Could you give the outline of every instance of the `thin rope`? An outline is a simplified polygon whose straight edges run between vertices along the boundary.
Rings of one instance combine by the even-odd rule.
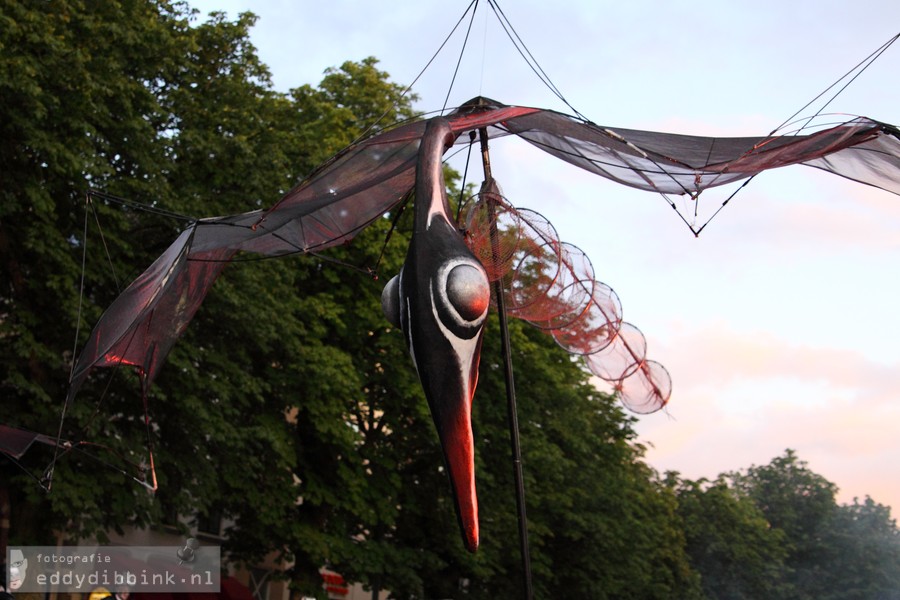
[[[479,75],[479,96],[483,95],[484,81],[485,67],[487,60],[488,30],[488,23],[487,14],[486,12],[483,24],[482,54],[481,67]]]
[[[675,212],[676,214],[688,228],[696,237],[697,233],[693,226],[682,213],[677,206],[665,192],[657,191],[657,192],[669,205]]]
[[[76,443],[66,443],[68,444],[63,455],[73,452],[77,452],[84,456],[101,464],[123,475],[148,488],[153,489],[143,480],[127,472],[125,469],[86,451],[83,447],[91,447],[101,449],[114,455],[123,462],[139,471],[147,470],[137,463],[131,461],[126,458],[117,450],[107,445],[94,442],[80,441]],[[52,473],[48,475],[49,466],[40,479],[31,474],[46,491],[50,491],[50,486],[45,486],[43,482],[49,478],[52,479]],[[153,475],[155,480],[155,472]]]
[[[356,138],[351,145],[355,144],[369,135],[369,134],[390,112],[398,107],[400,100],[407,96],[407,95],[441,52],[453,35],[465,17],[472,8],[477,5],[478,0],[472,0],[462,15],[436,51],[413,80],[400,94],[396,101],[392,104],[391,108],[388,109]]]
[[[703,230],[741,190],[749,184],[758,174],[757,173],[747,178],[736,190],[735,190],[727,197],[720,206],[698,230],[691,227],[691,229],[697,238]]]
[[[23,471],[26,475],[35,480],[35,481],[44,491],[49,492],[49,487],[45,485],[44,478],[45,473],[41,473],[41,477],[39,477],[30,471],[16,459],[6,454],[6,458],[13,464]]]
[[[147,448],[150,464],[150,472],[152,479],[152,486],[144,485],[154,492],[158,489],[153,450],[148,401],[148,391],[146,383],[146,379],[142,377],[142,397],[144,412],[144,421],[147,440]]]
[[[466,33],[457,61],[445,98],[441,111],[441,115],[446,110],[447,104],[462,62],[471,32],[475,16],[477,12],[477,0],[475,0],[475,8],[472,12]]]
[[[510,39],[522,57],[537,76],[561,101],[566,102],[558,88],[552,82],[538,63],[498,4],[493,0],[488,0],[504,31]]]
[[[318,166],[312,169],[308,175],[300,180],[298,187],[332,164],[347,151],[368,136],[378,124],[382,122],[388,114],[399,106],[399,101],[406,96],[434,61],[452,37],[467,14],[477,4],[478,0],[472,0],[457,22],[436,51],[413,80],[400,94],[390,107],[346,147]],[[286,197],[286,195],[267,209],[262,211],[259,219],[253,227],[260,225],[272,211],[276,209]],[[395,123],[397,125],[417,120],[419,118],[434,114],[442,114],[444,109],[440,111],[427,111],[421,114]]]
[[[472,130],[469,135],[470,137],[470,142],[468,146],[468,151],[460,188],[459,197],[457,203],[456,223],[459,224],[464,200],[465,187],[467,183],[467,177],[471,156],[472,148],[476,138],[476,131]]]
[[[50,464],[45,471],[43,478],[47,480],[47,484],[44,488],[49,492],[52,486],[52,481],[59,454],[59,443],[61,439],[63,427],[70,399],[70,394],[67,394],[60,420],[54,448],[54,454]]]
[[[112,368],[112,370],[94,408],[94,412],[82,427],[80,433],[83,434],[92,426],[95,420],[99,417],[101,408],[103,403],[108,396],[112,385],[119,373],[123,367],[123,363],[120,359]]]
[[[120,473],[149,489],[156,491],[156,483],[155,470],[152,471],[152,476],[154,483],[154,487],[149,486],[145,480],[137,478],[129,473],[124,469],[115,465],[92,454],[81,448],[82,446],[91,447],[95,447],[109,452],[116,456],[125,463],[142,472],[146,470],[143,466],[128,459],[123,456],[115,449],[103,444],[81,441],[70,450],[79,452],[86,457],[96,461],[107,467]]]
[[[89,204],[100,236],[101,242],[105,252],[108,264],[110,269],[110,273],[113,277],[115,287],[117,292],[121,293],[121,287],[115,267],[113,264],[110,250],[102,228],[96,208],[92,200]],[[87,233],[85,233],[85,245],[87,238]]]
[[[73,391],[71,377],[70,373],[69,389],[65,399],[58,430],[56,438],[56,444],[53,457],[49,466],[45,469],[44,478],[48,479],[47,491],[50,491],[51,486],[56,463],[58,463],[60,442],[62,438],[62,431],[66,418],[69,405],[73,399],[77,390]],[[99,413],[101,405],[107,395],[112,383],[112,377],[110,377],[98,401],[93,414],[86,425],[82,427],[81,432],[84,433],[97,417]],[[137,328],[132,333],[127,345],[122,353],[123,358],[116,362],[113,372],[113,377],[123,365],[124,356],[128,350],[137,333]]]
[[[502,10],[496,0],[487,0],[498,19],[504,31],[519,53],[532,70],[546,87],[561,101],[578,116],[587,121],[587,119],[572,105],[565,98],[562,93],[552,81],[537,61]]]
[[[795,134],[802,132],[817,116],[821,115],[827,106],[837,98],[852,83],[866,70],[900,37],[900,32],[887,41],[821,92],[770,132],[769,138],[755,145],[735,160],[740,160],[768,143],[776,133],[787,125],[794,123],[796,117],[842,81],[855,72],[853,76],[826,102],[811,116],[797,121],[806,121],[801,126],[790,133]],[[691,228],[696,238],[734,197],[756,177],[758,173],[749,177],[733,192],[727,198],[699,229]],[[711,183],[727,172],[727,167],[720,171],[713,179]]]
[[[308,254],[324,262],[349,269],[349,270],[364,274],[368,276],[377,276],[373,268],[367,267],[361,267],[345,261],[326,255],[310,251]]]
[[[83,230],[83,248],[81,266],[81,274],[80,279],[78,305],[76,315],[76,326],[74,338],[72,354],[73,358],[70,370],[70,381],[74,370],[75,362],[74,358],[77,354],[81,323],[83,314],[83,302],[85,290],[86,268],[87,245],[88,237],[88,205],[91,201],[90,195],[86,193],[85,202],[85,214]]]
[[[185,215],[143,203],[138,202],[94,189],[90,189],[87,193],[91,196],[95,196],[125,206],[171,218],[184,221],[192,222],[198,219]]]
[[[772,131],[769,135],[772,135],[794,119],[803,111],[823,96],[830,90],[843,80],[856,71],[859,71],[825,103],[813,116],[808,119],[807,123],[817,116],[839,95],[895,42],[900,36],[900,32],[892,37],[886,42],[820,93],[802,107]],[[803,131],[805,125],[798,130]]]
[[[393,234],[397,227],[399,220],[404,213],[413,194],[414,190],[412,187],[406,194],[398,207],[398,209],[392,220],[391,226],[385,237],[384,243],[383,243],[377,260],[375,265],[371,270],[373,277],[377,279],[378,275],[377,274],[379,269],[388,245]]]
[[[94,196],[120,204],[171,218],[195,221],[195,219],[169,211],[161,209],[95,190],[88,190],[86,194],[81,276],[73,355],[76,356],[82,316],[86,274],[86,261],[88,237],[88,208],[93,214],[117,291],[121,293],[121,287],[97,211],[93,201]],[[69,405],[74,398],[71,387],[76,361],[72,361],[69,379],[70,389],[66,396],[55,441],[53,458],[41,477],[48,485],[40,484],[49,492],[51,488],[56,465],[60,456],[59,450],[62,439],[62,433],[67,415]],[[153,481],[152,488],[144,482],[141,483],[156,492],[157,484],[151,434],[145,381],[141,381],[147,444],[150,461],[150,468]],[[92,415],[86,424],[80,430],[84,434],[99,414],[102,403],[107,396],[114,377],[123,363],[119,361],[99,398]],[[125,349],[126,353],[137,332],[135,329]]]

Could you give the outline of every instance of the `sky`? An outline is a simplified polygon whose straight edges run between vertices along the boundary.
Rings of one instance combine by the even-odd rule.
[[[766,464],[790,447],[814,471],[839,486],[838,500],[844,504],[868,495],[900,514],[900,323],[900,197],[800,165],[765,173],[750,182],[696,238],[659,195],[621,187],[548,156],[517,140],[499,140],[491,146],[492,172],[510,203],[540,212],[555,226],[562,240],[580,247],[592,261],[598,279],[612,287],[621,299],[625,319],[644,331],[649,357],[662,363],[672,376],[674,391],[666,411],[640,417],[635,426],[651,467],[693,479]],[[599,125],[701,135],[760,136],[770,133],[900,31],[900,3],[895,0],[760,0],[750,3],[715,0],[651,2],[499,0],[499,7],[537,63],[572,107]],[[247,10],[260,17],[250,36],[279,91],[319,82],[327,68],[373,56],[396,84],[412,85],[422,112],[454,106],[480,94],[504,103],[571,111],[537,77],[508,38],[486,0],[480,2],[467,37],[468,15],[452,35],[470,1],[377,3],[360,0],[190,0],[201,16],[218,9],[232,18]],[[861,115],[900,125],[900,46],[897,42],[824,108],[826,113]],[[709,191],[701,200],[701,215],[712,212],[726,197]],[[454,70],[463,45],[466,49],[454,81]],[[821,107],[821,101],[799,114],[810,115]],[[418,77],[449,35],[442,51]]]

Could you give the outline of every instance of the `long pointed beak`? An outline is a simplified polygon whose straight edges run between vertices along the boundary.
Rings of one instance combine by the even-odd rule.
[[[466,548],[475,553],[479,543],[479,525],[475,478],[474,453],[474,443],[471,420],[472,401],[475,389],[480,354],[481,336],[480,332],[473,341],[474,352],[466,358],[454,352],[437,351],[433,348],[414,352],[418,369],[443,451],[444,459],[452,489],[460,528]]]
[[[484,321],[488,310],[490,295],[486,276],[473,257],[458,254],[438,267],[434,275],[416,276],[419,271],[427,271],[420,262],[429,262],[441,253],[424,252],[417,261],[408,261],[401,272],[396,285],[397,303],[403,307],[399,316],[399,323],[404,332],[436,427],[453,493],[459,523],[466,547],[473,552],[478,548],[479,533],[474,462],[474,446],[471,417],[472,405],[477,382]],[[468,308],[461,316],[454,307],[454,299],[468,299]]]

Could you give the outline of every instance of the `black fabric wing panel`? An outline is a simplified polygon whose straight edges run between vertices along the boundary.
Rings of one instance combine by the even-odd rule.
[[[115,300],[98,321],[75,365],[71,379],[69,397],[73,396],[91,370],[96,367],[127,365],[139,370],[145,390],[151,384],[172,347],[184,331],[226,263],[239,251],[274,256],[325,248],[345,242],[400,201],[412,187],[415,179],[415,158],[423,124],[415,123],[408,127],[376,137],[350,148],[285,196],[269,210],[201,220],[190,227],[141,275]]]
[[[732,138],[704,137],[626,129],[605,128],[550,111],[542,111],[509,120],[503,124],[508,133],[515,134],[558,158],[613,181],[643,190],[679,194],[698,194],[705,189],[741,180],[769,169],[796,164],[808,164],[896,193],[900,184],[900,170],[897,163],[897,139],[889,126],[864,118],[858,118],[843,124],[808,135]]]
[[[35,441],[49,445],[56,445],[56,439],[51,437],[15,427],[0,424],[0,452],[16,460],[21,459],[30,448]]]
[[[869,185],[900,195],[900,132],[892,126],[881,124],[879,130],[873,138],[862,143],[828,155],[804,162],[803,164],[831,172],[857,182]]]
[[[196,260],[188,260],[195,225],[181,234],[164,254],[126,288],[107,309],[95,326],[73,369],[70,384],[69,398],[73,396],[94,367],[126,365],[137,368],[145,389],[154,379],[172,346],[184,330],[233,252],[227,249],[220,249],[196,256]]]

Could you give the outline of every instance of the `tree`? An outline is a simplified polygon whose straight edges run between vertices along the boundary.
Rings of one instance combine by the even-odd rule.
[[[773,528],[783,531],[788,545],[788,552],[784,563],[790,574],[788,581],[790,588],[785,597],[810,598],[823,598],[833,588],[827,568],[829,550],[824,541],[824,537],[831,524],[836,507],[836,486],[811,470],[799,459],[794,451],[789,449],[783,456],[777,457],[767,465],[750,467],[743,473],[737,473],[732,476],[733,486],[753,501]]]
[[[92,324],[124,284],[163,251],[182,225],[168,213],[203,216],[245,210],[273,202],[307,171],[373,123],[369,114],[381,93],[391,121],[411,114],[409,102],[370,59],[329,72],[329,93],[337,93],[347,68],[367,82],[365,107],[342,106],[347,122],[339,132],[312,109],[330,98],[302,101],[271,91],[268,74],[248,40],[254,17],[246,13],[231,23],[220,14],[195,27],[188,7],[168,2],[111,2],[85,8],[64,2],[32,5],[10,2],[2,4],[0,79],[3,138],[0,156],[4,178],[0,236],[3,289],[2,421],[43,433],[56,433],[78,317],[81,252],[87,248],[83,323]],[[355,365],[327,339],[332,326],[341,327],[342,310],[324,291],[339,276],[321,279],[322,261],[309,259],[229,268],[157,381],[148,404],[154,427],[145,430],[137,382],[124,371],[99,372],[68,410],[63,438],[101,444],[93,454],[70,453],[57,463],[53,493],[45,497],[10,461],[2,464],[15,512],[15,542],[50,542],[53,531],[66,531],[75,538],[159,522],[163,514],[220,511],[239,519],[276,520],[284,517],[281,506],[294,505],[301,490],[292,477],[299,461],[294,441],[298,431],[284,420],[285,409],[298,404],[297,392],[324,383],[357,391]],[[155,447],[161,491],[156,500],[130,479],[150,475],[135,461],[146,460],[148,443]],[[91,187],[143,203],[143,211],[108,196],[80,210],[85,191]],[[83,236],[85,212],[104,226],[102,244],[95,228]],[[25,466],[39,469],[50,457],[30,451]],[[301,133],[316,139],[315,156],[301,161],[308,143]],[[261,546],[236,546],[238,557],[261,552]],[[285,359],[300,354],[317,358],[292,364]],[[321,422],[334,416],[323,409]]]
[[[836,582],[839,587],[832,596],[846,599],[889,598],[900,597],[900,533],[895,520],[891,518],[890,508],[877,503],[867,496],[862,503],[855,499],[852,504],[839,506],[826,542],[831,547],[834,558],[832,568],[837,571]]]
[[[750,498],[730,487],[725,479],[690,481],[678,479],[676,474],[669,473],[667,480],[677,493],[678,513],[681,518],[686,538],[686,550],[690,557],[691,566],[700,576],[705,598],[728,600],[784,597],[783,580],[785,576],[784,561],[787,553],[784,531],[770,527],[763,514]]]
[[[733,473],[728,476],[735,490],[755,504],[772,528],[784,533],[784,573],[787,586],[781,598],[868,598],[897,592],[897,573],[898,531],[888,508],[867,499],[865,503],[839,507],[835,500],[837,486],[815,473],[790,449],[767,465],[751,467],[744,472]]]
[[[0,6],[0,133],[0,169],[4,173],[0,200],[0,296],[4,308],[0,321],[0,390],[3,422],[43,433],[56,433],[72,356],[72,340],[77,324],[85,210],[81,209],[86,189],[95,184],[139,198],[149,198],[150,189],[165,197],[165,147],[158,141],[168,118],[157,93],[157,83],[171,78],[189,30],[185,14],[168,3],[103,2],[86,11],[77,2],[29,3],[5,1]],[[66,526],[75,536],[128,523],[146,524],[151,517],[152,500],[124,474],[103,467],[101,477],[84,478],[81,474],[96,467],[96,461],[76,452],[57,465],[53,494],[45,497],[27,476],[4,460],[2,482],[8,482],[14,520],[13,541],[52,541],[51,533]],[[88,403],[71,406],[69,426],[62,432],[67,439],[92,439],[113,451],[94,454],[97,460],[109,460],[130,474],[136,473],[134,466],[115,458],[117,451],[125,456],[142,441],[143,429],[120,388],[112,387],[102,416]],[[114,245],[130,237],[135,245],[124,244],[116,267],[121,274],[136,257],[147,230],[132,211],[99,209],[112,226]],[[101,303],[114,285],[111,277],[90,271],[84,297]],[[89,322],[99,314],[89,301],[84,318]],[[35,464],[47,464],[49,457],[35,456]],[[103,494],[110,489],[121,490],[119,495]]]

